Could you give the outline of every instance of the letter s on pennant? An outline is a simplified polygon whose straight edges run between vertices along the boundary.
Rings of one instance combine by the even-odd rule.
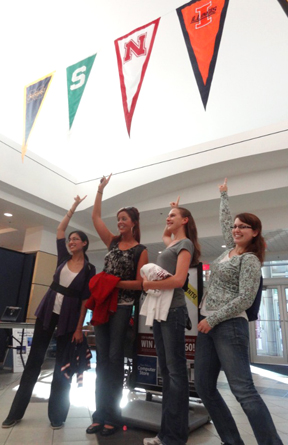
[[[73,83],[70,87],[70,90],[74,90],[79,88],[84,85],[86,77],[84,73],[86,70],[86,66],[81,66],[83,67],[78,68],[74,71],[72,75],[72,79],[71,79],[74,84]],[[77,82],[79,83],[76,83]]]

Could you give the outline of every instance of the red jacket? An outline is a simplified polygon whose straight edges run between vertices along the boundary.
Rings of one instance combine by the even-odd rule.
[[[85,305],[89,309],[93,311],[91,322],[94,326],[108,322],[111,313],[116,312],[117,308],[118,298],[118,290],[116,287],[117,283],[121,280],[121,278],[107,273],[103,271],[97,274],[92,277],[89,283],[89,287],[91,294]]]

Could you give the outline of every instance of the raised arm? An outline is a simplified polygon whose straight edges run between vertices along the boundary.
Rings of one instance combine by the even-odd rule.
[[[219,190],[221,194],[220,205],[220,209],[219,218],[222,232],[227,248],[231,248],[234,247],[234,240],[233,240],[231,227],[233,226],[233,220],[230,212],[229,203],[227,182],[227,178],[225,178],[223,185],[219,185]]]
[[[167,225],[166,224],[162,237],[162,239],[166,247],[169,246],[172,240],[172,234],[169,230]]]
[[[66,214],[63,219],[60,223],[57,229],[57,239],[60,239],[65,238],[65,232],[69,223],[69,222],[73,215],[76,209],[81,202],[85,199],[87,195],[86,195],[82,198],[78,197],[80,196],[78,194],[74,199],[74,201],[71,207]]]
[[[103,221],[101,217],[101,212],[102,198],[104,189],[109,182],[112,174],[107,177],[103,176],[98,187],[96,195],[92,214],[92,218],[94,226],[97,232],[101,239],[108,248],[110,245],[114,236],[107,227]]]
[[[162,234],[162,239],[164,243],[166,246],[170,245],[172,239],[172,235],[167,226],[167,224],[164,229],[163,236]],[[180,196],[178,196],[176,201],[174,202],[170,202],[170,207],[173,208],[178,208],[180,199]]]

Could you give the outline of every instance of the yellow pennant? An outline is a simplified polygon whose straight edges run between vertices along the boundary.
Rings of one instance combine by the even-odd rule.
[[[33,128],[38,115],[42,105],[51,81],[53,77],[54,72],[30,84],[25,86],[24,91],[24,129],[23,133],[22,154],[22,161],[23,161],[27,148],[28,139]]]

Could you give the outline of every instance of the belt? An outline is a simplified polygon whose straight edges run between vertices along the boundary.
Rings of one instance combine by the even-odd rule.
[[[53,281],[49,288],[65,296],[76,298],[81,298],[81,296],[82,292],[79,290],[65,287],[54,281]]]

